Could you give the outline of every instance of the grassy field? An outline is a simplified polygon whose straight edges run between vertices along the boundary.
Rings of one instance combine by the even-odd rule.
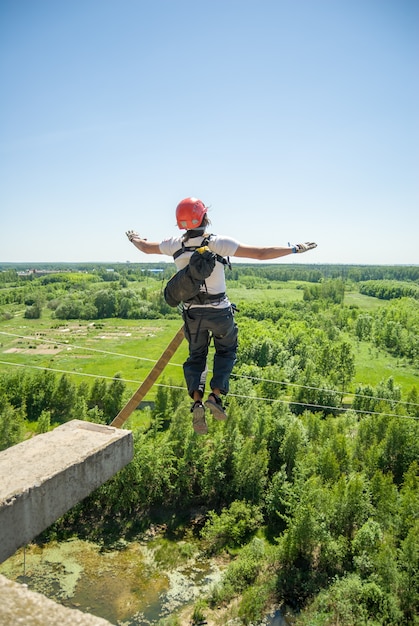
[[[47,368],[59,372],[66,372],[77,382],[99,376],[111,379],[117,373],[126,383],[127,396],[131,395],[142,382],[182,324],[180,314],[177,319],[139,320],[105,319],[93,322],[83,321],[65,321],[53,319],[49,310],[45,308],[41,320],[24,319],[22,307],[9,307],[8,311],[13,314],[13,318],[0,320],[0,370],[6,371],[17,366],[32,368]],[[375,385],[382,380],[392,376],[405,394],[419,381],[416,370],[365,342],[358,342],[352,338],[356,363],[356,374],[352,389],[359,383]],[[233,283],[228,289],[231,300],[238,305],[247,302],[264,302],[276,300],[283,302],[301,301],[303,297],[302,282],[272,282],[269,287],[249,289]],[[158,381],[184,387],[182,364],[187,354],[187,345],[184,341]],[[353,291],[345,294],[345,305],[354,305],[369,311],[388,304],[385,302]],[[145,398],[151,402],[154,398],[158,387],[154,386]],[[240,312],[236,318],[240,328]]]
[[[228,294],[231,301],[236,303],[239,307],[241,302],[267,302],[271,301],[290,302],[302,301],[303,297],[303,290],[300,288],[303,283],[295,281],[290,281],[286,282],[273,282],[267,287],[249,289],[236,285],[234,282],[232,286],[227,285]]]
[[[367,311],[371,311],[387,306],[388,301],[382,300],[369,296],[361,294],[357,291],[349,291],[345,293],[345,305],[350,306],[356,306]]]
[[[94,322],[74,321],[63,323],[45,316],[39,320],[28,320],[18,317],[0,323],[0,344],[1,350],[0,369],[9,369],[15,364],[31,367],[38,367],[67,372],[76,380],[81,380],[81,375],[111,377],[118,373],[126,382],[128,391],[133,392],[144,379],[182,324],[181,317],[177,320],[134,320],[109,319]],[[186,356],[187,346],[185,341],[180,347],[165,371],[165,376],[173,380],[175,384],[183,384],[183,374],[181,366]],[[154,397],[155,388],[149,394]]]
[[[418,387],[419,383],[419,379],[418,375],[411,366],[381,350],[377,349],[366,342],[354,342],[354,349],[356,372],[354,383],[369,384],[375,386],[381,381],[388,378],[393,377],[395,383],[401,387],[405,392],[410,390],[414,386]]]

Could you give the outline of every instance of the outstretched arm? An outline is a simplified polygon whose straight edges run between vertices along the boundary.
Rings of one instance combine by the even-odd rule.
[[[260,260],[268,260],[278,258],[289,255],[289,254],[305,252],[314,248],[318,245],[313,242],[309,242],[302,244],[297,244],[293,246],[285,247],[278,246],[266,247],[251,246],[240,244],[234,255],[235,257],[250,258]]]
[[[127,231],[126,234],[131,243],[133,243],[137,249],[146,254],[163,254],[160,250],[159,244],[156,242],[150,242],[145,239],[140,237],[136,232],[132,231]]]

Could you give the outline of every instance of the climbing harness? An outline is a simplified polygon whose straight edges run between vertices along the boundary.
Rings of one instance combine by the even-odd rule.
[[[182,240],[182,247],[176,251],[173,255],[174,260],[184,253],[189,251],[193,252],[202,248],[207,248],[213,234],[209,234],[204,237],[203,240],[199,246],[186,246]],[[228,266],[231,270],[231,264],[229,256],[226,258],[214,253],[217,261],[224,265]]]

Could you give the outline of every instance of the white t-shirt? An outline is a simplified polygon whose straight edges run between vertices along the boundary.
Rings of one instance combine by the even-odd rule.
[[[223,257],[233,256],[240,245],[238,241],[230,237],[217,235],[212,235],[208,243],[208,248],[213,252]],[[215,268],[209,277],[205,281],[205,285],[202,289],[205,293],[214,294],[225,293],[226,289],[224,266],[222,263],[216,262]],[[182,235],[164,240],[159,244],[160,251],[164,254],[170,256],[182,248]],[[174,260],[178,270],[183,269],[189,262],[192,251],[186,251]],[[218,308],[223,308],[231,305],[226,296],[224,299],[205,305],[198,305],[194,304],[193,306],[210,306]],[[188,240],[184,243],[185,247],[199,247],[205,237],[199,236]]]

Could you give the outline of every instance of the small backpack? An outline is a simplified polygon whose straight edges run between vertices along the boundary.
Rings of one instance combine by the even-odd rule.
[[[205,285],[205,281],[211,274],[217,261],[230,266],[229,260],[225,259],[210,250],[207,245],[211,236],[209,236],[204,239],[199,247],[188,247],[183,244],[181,249],[174,253],[173,258],[175,259],[183,253],[187,251],[193,251],[187,266],[175,273],[165,286],[164,293],[165,301],[172,307],[176,307],[182,302],[190,302],[195,301],[202,304],[212,300],[220,299],[224,294],[216,294],[213,296],[202,292],[202,286]]]

